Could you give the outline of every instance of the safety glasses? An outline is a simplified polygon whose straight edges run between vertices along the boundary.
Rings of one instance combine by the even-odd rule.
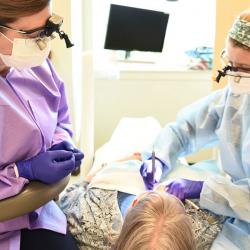
[[[28,38],[41,38],[45,37],[45,27],[40,27],[35,29],[29,30],[19,30],[9,27],[10,26],[0,24],[0,26],[1,28],[13,31],[23,35]]]
[[[1,28],[13,31],[28,37],[29,38],[44,38],[45,36],[49,37],[55,32],[60,32],[61,25],[63,24],[63,18],[60,16],[53,13],[52,15],[47,21],[45,25],[45,26],[29,30],[21,30],[15,29],[7,25],[0,24],[0,26]]]
[[[0,27],[6,29],[16,32],[26,37],[24,38],[37,38],[37,43],[40,49],[42,50],[44,49],[46,44],[43,40],[47,38],[46,37],[51,39],[55,38],[54,34],[56,33],[59,35],[60,39],[64,39],[67,48],[69,48],[73,46],[73,45],[65,32],[61,30],[61,27],[63,23],[63,18],[60,16],[53,13],[51,17],[47,20],[46,24],[44,27],[40,27],[30,30],[20,30],[12,28],[6,25],[0,24]]]
[[[249,68],[247,67],[236,67],[232,64],[234,63],[230,61],[226,50],[225,48],[221,53],[220,58],[222,63],[224,67],[226,66],[230,66],[230,71],[238,72],[249,73],[250,75],[250,66]]]

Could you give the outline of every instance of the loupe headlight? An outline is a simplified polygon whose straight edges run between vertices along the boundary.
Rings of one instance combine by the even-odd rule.
[[[226,65],[222,70],[218,70],[217,72],[217,76],[216,76],[215,80],[218,84],[220,81],[221,77],[225,77],[226,76],[228,71],[231,70],[232,67],[230,65]]]
[[[224,66],[222,70],[219,70],[217,71],[218,73],[215,79],[215,81],[219,83],[221,77],[225,77],[227,75],[237,77],[240,79],[242,77],[246,77],[244,76],[240,76],[241,73],[246,73],[250,74],[250,70],[249,68],[241,67],[235,67],[229,59],[227,53],[226,49],[223,49],[220,56],[221,61],[223,66]],[[233,75],[237,72],[239,74],[235,75]]]
[[[238,83],[241,81],[241,78],[250,78],[250,73],[246,73],[239,70],[239,68],[228,65],[227,65],[221,70],[216,71],[218,72],[218,73],[216,77],[215,81],[219,83],[221,77],[225,77],[227,75],[233,77],[235,82]]]
[[[68,36],[64,31],[60,30],[63,23],[63,18],[58,15],[54,14],[52,14],[52,15],[48,20],[45,26],[43,32],[42,30],[41,35],[40,33],[41,38],[46,36],[49,37],[53,37],[53,33],[55,33],[55,32],[59,35],[60,39],[64,39],[65,43],[67,48],[74,46],[69,39]]]

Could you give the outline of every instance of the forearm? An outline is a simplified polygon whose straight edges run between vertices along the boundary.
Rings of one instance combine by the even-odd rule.
[[[143,161],[148,159],[151,155],[153,149],[154,149],[156,156],[164,162],[170,169],[174,167],[178,158],[184,156],[188,155],[203,148],[214,146],[218,141],[217,135],[215,133],[218,124],[220,120],[220,116],[217,112],[217,108],[216,104],[221,97],[221,92],[216,92],[205,98],[188,106],[179,112],[177,118],[176,122],[167,124],[162,130],[158,136],[150,149],[142,153]]]

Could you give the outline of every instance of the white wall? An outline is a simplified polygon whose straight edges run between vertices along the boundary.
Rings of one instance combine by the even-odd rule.
[[[104,144],[110,137],[119,120],[124,116],[135,117],[154,116],[163,126],[168,122],[174,121],[177,113],[181,108],[210,93],[211,91],[211,71],[150,71],[123,71],[120,75],[120,79],[96,79],[95,84],[95,149]],[[204,151],[189,158],[189,162],[210,158],[211,156],[211,151]]]
[[[121,117],[126,116],[146,116],[151,115],[158,119],[163,126],[167,122],[175,120],[176,114],[179,109],[199,98],[208,94],[211,88],[210,79],[210,72],[196,71],[167,71],[137,70],[135,69],[122,71],[119,80],[112,79],[98,78],[95,81],[94,105],[95,109],[94,115],[95,121],[95,149],[99,147],[108,140]],[[74,101],[73,78],[73,70],[72,49],[66,49],[64,41],[57,39],[53,42],[53,62],[59,74],[64,79],[71,112],[73,120],[78,117],[75,111],[75,117],[72,109]],[[92,4],[91,0],[83,0],[82,4],[83,22],[79,29],[80,34],[83,42],[82,51],[87,50],[92,48],[92,19],[91,21]],[[71,23],[73,19],[73,25],[79,25],[74,22],[74,15],[71,14],[71,7],[72,1],[64,0],[53,0],[53,11],[64,17],[64,22],[63,29],[71,36]],[[197,157],[206,158],[211,153],[207,153]],[[85,93],[78,93],[78,98],[83,98]],[[79,42],[77,38],[73,43]],[[79,53],[79,58],[83,55]],[[79,80],[83,77],[79,75]],[[107,70],[108,75],[110,70]]]
[[[173,66],[185,66],[186,60],[185,51],[193,49],[200,46],[204,46],[213,47],[214,43],[215,25],[215,12],[216,0],[181,0],[172,2],[164,0],[93,0],[93,46],[94,50],[102,50],[104,46],[110,6],[111,3],[122,5],[148,9],[165,12],[170,14],[167,27],[162,57],[165,65]],[[134,54],[132,51],[132,58]],[[141,56],[144,54],[140,52]]]

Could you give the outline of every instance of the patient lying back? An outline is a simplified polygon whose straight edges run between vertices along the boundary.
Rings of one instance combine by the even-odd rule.
[[[67,217],[69,229],[77,241],[80,249],[89,249],[144,250],[178,250],[209,249],[214,238],[221,228],[213,220],[213,226],[209,225],[202,211],[192,207],[187,204],[186,207],[176,197],[166,193],[163,189],[159,188],[155,191],[146,191],[139,172],[141,161],[134,157],[113,163],[105,164],[96,175],[92,175],[88,182],[84,181],[67,189],[61,198],[59,204]]]
[[[127,207],[125,214],[125,218],[123,219],[121,210],[119,196],[122,197],[118,191],[95,188],[88,189],[86,182],[67,190],[65,194],[60,201],[60,205],[67,217],[69,228],[78,243],[80,249],[93,249],[138,250],[191,250],[195,249],[195,241],[192,230],[191,219],[186,215],[184,207],[178,199],[171,195],[153,191],[148,191],[136,196],[132,195],[135,199],[130,201],[131,205]]]

